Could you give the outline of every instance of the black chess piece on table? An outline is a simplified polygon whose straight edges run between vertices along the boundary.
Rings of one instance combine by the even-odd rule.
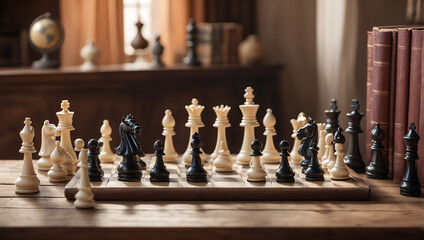
[[[304,178],[308,181],[324,181],[324,172],[320,165],[318,161],[318,157],[317,156],[319,148],[317,146],[315,141],[311,147],[310,146],[311,154],[311,158],[310,163],[308,167],[305,171],[306,178]]]
[[[290,147],[288,141],[284,140],[280,142],[279,147],[281,159],[280,167],[279,168],[276,172],[277,182],[294,182],[294,176],[295,174],[290,166],[288,160],[288,156],[291,154],[288,152]]]
[[[418,152],[417,154],[418,147],[418,143],[420,138],[418,134],[417,134],[415,130],[416,128],[414,123],[411,123],[409,127],[408,133],[403,137],[406,145],[406,154],[404,159],[407,161],[407,166],[405,174],[403,180],[400,185],[400,195],[411,196],[415,197],[421,195],[421,187],[419,179],[417,175],[417,171],[415,167],[415,161],[419,159]]]
[[[196,131],[194,134],[193,132],[191,144],[192,150],[190,153],[192,156],[192,161],[186,175],[187,181],[198,182],[207,182],[207,173],[204,169],[201,162],[200,154],[203,154],[200,150],[201,146],[202,148],[202,143],[199,138],[199,135]]]
[[[385,137],[384,133],[380,127],[380,123],[376,123],[376,127],[371,131],[372,145],[371,147],[372,151],[372,157],[371,161],[369,165],[366,169],[366,175],[368,178],[379,179],[386,179],[388,175],[388,168],[386,165],[385,161],[382,156],[382,151],[384,148],[382,142]]]
[[[160,37],[158,34],[155,38],[155,41],[152,47],[152,56],[153,54],[152,65],[154,67],[163,67],[164,65],[161,58],[162,54],[164,49],[160,42]]]
[[[326,123],[327,123],[324,129],[325,131],[326,129],[327,133],[332,133],[334,136],[334,134],[337,130],[339,126],[338,121],[338,119],[340,112],[337,108],[337,101],[334,99],[332,99],[330,105],[330,110],[325,110],[324,112],[326,116]]]
[[[304,126],[297,131],[296,136],[299,140],[302,140],[300,146],[298,150],[298,153],[303,157],[300,163],[301,166],[303,167],[302,172],[304,173],[305,171],[308,167],[310,163],[311,157],[311,152],[310,148],[313,144],[314,143],[316,144],[318,140],[317,125],[315,121],[311,118],[308,118],[308,121],[305,126]]]
[[[365,172],[365,164],[362,160],[362,158],[359,147],[358,138],[358,134],[363,132],[360,126],[360,122],[364,114],[358,112],[359,108],[359,103],[357,99],[352,99],[352,112],[345,114],[349,117],[348,127],[346,130],[346,132],[350,133],[350,139],[347,153],[344,158],[346,165],[353,169],[356,173],[361,173]]]
[[[155,182],[169,182],[169,176],[170,174],[168,170],[167,170],[163,160],[163,155],[165,155],[164,150],[164,144],[161,140],[157,140],[154,144],[154,150],[155,148],[154,156],[156,156],[156,161],[154,167],[151,169],[150,174],[150,181]]]
[[[198,59],[196,50],[197,42],[197,31],[195,21],[192,19],[190,19],[188,24],[186,28],[187,32],[186,39],[187,40],[186,44],[188,48],[187,56],[183,59],[183,63],[188,66],[200,66],[201,64],[200,60]]]
[[[98,141],[94,139],[90,139],[87,144],[87,145],[89,149],[88,158],[89,166],[88,168],[89,178],[91,182],[98,182],[102,181],[102,178],[104,174],[103,170],[102,170],[100,165],[100,161],[98,157],[99,151],[98,152],[99,146],[99,145]]]

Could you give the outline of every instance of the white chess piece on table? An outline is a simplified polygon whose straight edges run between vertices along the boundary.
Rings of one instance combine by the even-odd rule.
[[[38,170],[43,170],[47,171],[51,168],[53,164],[51,160],[50,159],[50,155],[53,150],[54,150],[55,146],[55,135],[56,127],[55,125],[50,123],[49,120],[45,120],[41,131],[42,132],[41,145],[39,153],[40,158],[37,162]]]
[[[178,154],[175,149],[173,142],[173,136],[177,134],[175,133],[174,129],[175,125],[175,120],[172,115],[172,111],[170,109],[166,109],[165,111],[165,115],[162,120],[163,131],[162,134],[165,138],[164,147],[164,151],[165,155],[163,157],[164,162],[171,163],[177,163]]]
[[[230,155],[230,154],[227,143],[226,136],[226,128],[230,127],[231,126],[228,119],[228,114],[231,109],[231,107],[222,105],[218,106],[212,107],[217,117],[215,123],[212,125],[218,129],[216,146],[212,154],[211,155],[211,161],[214,161],[218,156],[219,152],[221,148],[221,141],[222,143],[222,151],[223,149],[225,155]]]
[[[247,180],[250,181],[256,182],[261,181],[266,181],[266,173],[262,167],[260,159],[261,154],[260,150],[262,146],[262,145],[259,141],[255,139],[251,144],[252,153],[250,154],[251,156],[250,166],[248,170],[247,171]]]
[[[328,156],[329,158],[329,153],[330,145],[332,144],[333,138],[333,134],[331,133],[327,133],[325,136],[324,140],[325,142],[325,152],[321,159],[322,162],[321,163],[323,169],[326,170],[327,168],[327,164],[329,163]],[[325,131],[326,133],[326,130],[322,130]]]
[[[85,60],[83,64],[80,67],[81,70],[92,70],[97,68],[97,62],[100,56],[100,51],[99,49],[92,40],[87,40],[86,45],[82,48],[80,52],[80,56]]]
[[[72,176],[74,175],[76,170],[76,166],[73,163],[71,155],[65,150],[62,148],[59,149],[59,150],[61,153],[61,164],[62,168],[66,171],[68,176]]]
[[[110,142],[112,139],[111,137],[112,129],[109,123],[109,120],[103,120],[103,123],[100,129],[101,134],[101,138],[98,141],[103,143],[103,145],[99,154],[99,160],[104,163],[113,163],[115,158],[115,154],[112,151],[110,146]]]
[[[79,162],[81,162],[81,157],[85,157],[88,161],[88,150],[83,152],[85,143],[83,139],[79,138],[77,138],[76,140],[75,138],[74,144],[75,148],[73,149],[77,152],[79,152],[78,157]]]
[[[190,153],[192,149],[191,145],[192,135],[196,132],[200,133],[199,132],[199,128],[204,126],[204,124],[201,119],[201,114],[204,108],[204,106],[199,105],[197,98],[193,98],[191,102],[191,105],[187,106],[187,104],[185,107],[188,113],[189,117],[188,116],[188,121],[185,125],[185,126],[190,128],[190,132],[188,144],[187,148],[182,157],[183,161],[185,165],[190,165],[192,160],[192,157]],[[204,163],[207,157],[203,149],[199,150],[203,153],[199,155],[203,164]]]
[[[232,159],[230,154],[227,150],[226,152],[224,146],[224,142],[225,141],[221,140],[219,149],[218,154],[218,155],[214,161],[213,160],[213,164],[215,167],[215,171],[218,172],[231,172],[233,164]]]
[[[323,123],[317,123],[318,140],[317,147],[319,148],[317,157],[320,162],[322,161],[322,158],[325,153],[325,139],[326,131],[324,130],[325,124]]]
[[[62,160],[64,155],[69,155],[66,151],[65,152],[61,146],[60,148],[60,141],[56,141],[55,144],[55,148],[51,154],[50,158],[52,159],[53,165],[50,169],[47,174],[50,182],[63,182],[67,180],[67,171],[61,166]]]
[[[265,146],[262,152],[263,155],[260,158],[262,163],[280,163],[280,154],[276,149],[274,144],[273,137],[274,135],[278,135],[274,127],[276,123],[276,121],[275,117],[272,113],[272,109],[267,109],[267,112],[263,120],[263,124],[265,128],[265,132],[262,134],[266,136],[266,141]]]
[[[345,139],[341,132],[341,128],[339,127],[336,133],[334,138],[336,153],[335,153],[337,157],[336,161],[334,165],[329,172],[330,174],[330,178],[334,180],[348,180],[349,178],[349,172],[345,164],[344,159],[343,144],[345,141]]]
[[[334,153],[333,136],[333,134],[331,134],[331,140],[329,145],[328,146],[328,156],[326,160],[327,162],[326,167],[328,172],[332,169],[335,164],[336,160],[336,157]]]
[[[292,125],[293,129],[293,132],[291,136],[294,140],[294,142],[292,150],[290,153],[290,158],[293,164],[300,164],[301,159],[302,161],[302,157],[298,152],[298,150],[300,146],[301,140],[300,141],[297,137],[297,130],[306,125],[307,121],[307,119],[304,113],[302,112],[301,111],[298,115],[297,119],[291,119],[290,121]]]
[[[34,193],[39,192],[39,187],[40,181],[37,176],[34,170],[32,159],[32,154],[36,152],[33,141],[35,134],[34,128],[31,125],[31,118],[27,117],[24,122],[25,126],[20,133],[20,136],[22,140],[22,146],[19,151],[19,152],[24,154],[23,163],[22,167],[21,172],[15,182],[15,193]]]
[[[87,163],[88,157],[88,149],[81,149],[81,151],[79,155],[79,161],[78,167],[80,168],[81,176],[78,187],[78,191],[75,196],[74,206],[77,208],[91,208],[95,206],[94,195],[91,190],[92,187],[89,179],[88,168],[88,161]]]
[[[239,153],[236,158],[237,164],[242,165],[249,165],[251,158],[249,154],[251,149],[250,146],[255,137],[254,128],[260,126],[256,118],[256,114],[258,110],[259,106],[258,104],[254,104],[253,100],[255,96],[254,97],[253,91],[254,91],[252,87],[246,87],[244,97],[246,100],[243,105],[238,105],[243,115],[242,120],[240,124],[241,127],[244,127],[244,132],[242,145]]]
[[[72,125],[72,120],[74,113],[75,112],[69,111],[70,104],[68,100],[62,100],[61,106],[62,110],[62,111],[56,113],[57,117],[58,117],[59,121],[58,125],[56,129],[61,132],[60,133],[60,141],[61,147],[71,155],[72,161],[75,166],[78,164],[78,160],[75,152],[73,149],[71,141],[70,131],[75,130],[75,129]]]

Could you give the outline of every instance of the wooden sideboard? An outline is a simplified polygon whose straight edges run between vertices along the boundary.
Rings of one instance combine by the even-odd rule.
[[[75,130],[71,132],[72,139],[83,138],[86,142],[92,138],[99,138],[103,119],[108,119],[113,127],[111,146],[116,147],[120,142],[118,127],[122,117],[132,112],[142,129],[139,139],[144,152],[153,152],[153,144],[156,139],[163,139],[161,121],[167,108],[171,109],[176,120],[174,141],[177,152],[181,153],[186,149],[190,130],[183,125],[187,122],[187,113],[184,106],[190,104],[192,98],[198,98],[200,104],[205,106],[202,116],[205,127],[200,129],[205,151],[210,154],[215,147],[216,129],[212,126],[216,117],[212,107],[221,104],[232,106],[229,117],[232,126],[226,131],[230,150],[234,153],[238,152],[241,146],[243,130],[239,125],[242,116],[238,106],[244,102],[244,90],[248,85],[254,88],[255,100],[260,106],[257,116],[261,124],[267,108],[272,108],[277,119],[285,119],[281,110],[282,103],[279,97],[279,75],[283,68],[279,65],[260,65],[256,66],[226,65],[196,67],[172,66],[160,69],[130,64],[118,65],[103,66],[94,71],[82,71],[77,67],[71,67],[48,70],[36,70],[28,68],[4,69],[0,71],[0,159],[18,159],[22,157],[18,151],[22,142],[19,135],[25,117],[31,117],[36,130],[35,147],[39,151],[41,140],[41,129],[44,119],[57,124],[56,112],[60,110],[61,100],[66,99],[70,101],[70,110],[75,112],[73,123]],[[257,138],[264,141],[263,126],[256,129]],[[276,128],[278,132],[281,126],[277,123]]]

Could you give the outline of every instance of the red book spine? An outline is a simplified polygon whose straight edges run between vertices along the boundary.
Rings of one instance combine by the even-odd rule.
[[[395,98],[396,83],[397,63],[397,55],[398,35],[398,31],[392,31],[392,45],[390,79],[389,105],[389,114],[388,137],[387,135],[388,143],[388,159],[389,177],[393,179],[393,171],[394,166],[393,161],[394,134],[394,125],[395,103],[396,99]]]
[[[389,108],[390,100],[389,95],[390,91],[391,69],[392,40],[392,32],[384,32],[375,30],[374,35],[373,73],[372,96],[372,111],[371,122],[374,126],[378,122],[386,136],[383,141],[384,148],[382,152],[382,157],[386,162],[387,166],[391,168],[387,161],[388,161],[389,124]]]
[[[373,54],[374,36],[374,32],[372,31],[368,31],[367,34],[367,79],[366,112],[366,133],[365,131],[366,139],[366,145],[364,161],[366,165],[368,165],[371,159],[371,137],[370,132],[372,131],[373,127],[371,122],[372,116],[371,118],[372,110],[372,94],[373,72]]]
[[[395,94],[396,92],[395,112],[394,135],[393,140],[396,144],[393,147],[393,180],[396,184],[401,182],[405,173],[406,167],[406,163],[404,159],[405,153],[405,144],[402,137],[406,134],[408,125],[407,121],[408,111],[409,87],[409,72],[411,48],[411,31],[407,29],[399,29],[398,34],[397,60],[396,83],[396,87]]]
[[[423,142],[424,134],[424,92],[423,94],[424,88],[424,31],[420,31],[422,32],[422,39],[421,60],[421,69],[420,94],[420,98],[419,103],[420,101],[419,121],[418,132],[421,137],[420,143],[418,146],[418,154],[420,158],[422,158],[417,161],[417,170],[418,176],[422,185],[424,185],[424,146]]]

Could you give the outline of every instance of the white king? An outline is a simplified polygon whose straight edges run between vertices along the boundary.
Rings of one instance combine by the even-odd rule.
[[[213,111],[214,110],[217,117],[215,123],[212,125],[218,129],[217,138],[215,149],[211,155],[211,160],[214,161],[218,156],[220,150],[221,140],[222,142],[222,148],[223,152],[225,155],[230,154],[227,143],[226,137],[226,133],[225,129],[231,126],[228,119],[228,114],[232,107],[221,105],[213,107]]]
[[[57,130],[59,130],[61,134],[60,139],[60,146],[71,155],[73,164],[76,166],[78,164],[78,160],[75,152],[73,149],[71,141],[70,131],[74,130],[75,129],[72,125],[72,121],[74,113],[75,112],[69,111],[70,103],[66,100],[62,100],[61,106],[62,110],[62,111],[56,113],[57,116],[59,121],[57,128]]]

